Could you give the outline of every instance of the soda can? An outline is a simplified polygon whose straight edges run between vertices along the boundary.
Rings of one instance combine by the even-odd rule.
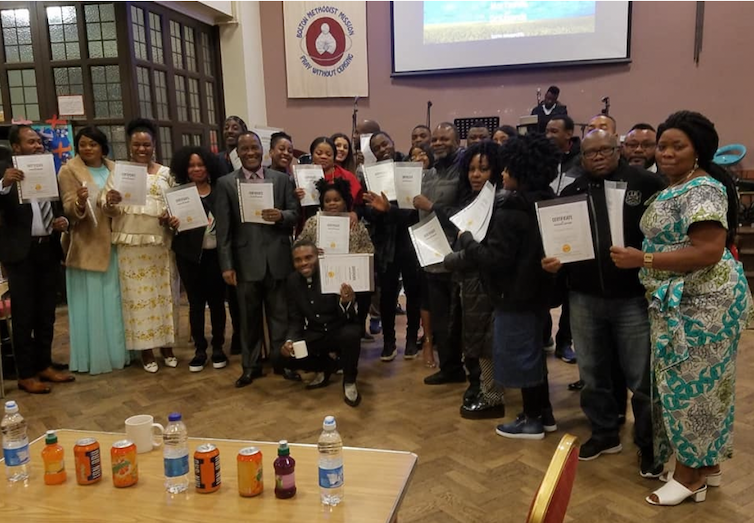
[[[138,482],[138,474],[137,453],[135,444],[129,440],[121,440],[114,443],[111,449],[112,479],[115,487],[121,488],[133,486]]]
[[[92,438],[85,438],[77,441],[74,447],[74,452],[76,475],[78,484],[83,485],[87,485],[99,482],[102,476],[100,446],[96,439]]]
[[[248,447],[240,450],[237,458],[238,480],[239,492],[242,497],[251,497],[259,495],[263,492],[263,472],[262,453],[257,447]]]
[[[194,463],[196,491],[202,493],[209,493],[217,491],[221,485],[221,474],[219,450],[212,444],[203,444],[198,446],[194,454]]]

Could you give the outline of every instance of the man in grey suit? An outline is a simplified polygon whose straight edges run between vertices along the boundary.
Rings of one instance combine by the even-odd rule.
[[[261,357],[263,304],[267,319],[271,342],[271,360],[276,373],[283,374],[280,350],[285,342],[287,319],[286,279],[293,270],[291,259],[291,236],[299,215],[298,202],[294,195],[293,184],[286,174],[262,167],[263,150],[259,136],[249,130],[238,135],[237,151],[242,164],[242,169],[221,178],[218,183],[216,211],[217,237],[220,264],[226,283],[236,287],[241,320],[241,338],[243,373],[235,385],[240,388],[252,383],[253,379],[262,376]],[[273,184],[274,208],[262,210],[262,218],[271,224],[242,223],[239,204],[237,180],[244,182],[254,180]]]

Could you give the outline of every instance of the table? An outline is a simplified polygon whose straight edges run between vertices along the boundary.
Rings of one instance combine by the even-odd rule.
[[[161,448],[138,455],[139,480],[137,485],[127,488],[115,488],[112,483],[110,449],[113,442],[125,438],[125,434],[62,429],[57,431],[59,442],[64,448],[68,479],[63,485],[49,486],[44,484],[41,451],[44,446],[44,436],[31,443],[31,476],[26,485],[9,483],[2,478],[0,490],[0,521],[101,523],[167,522],[198,523],[250,521],[267,523],[286,522],[356,522],[360,523],[396,521],[398,511],[417,463],[417,457],[414,453],[344,447],[345,496],[337,507],[326,507],[320,504],[316,445],[290,444],[291,455],[296,461],[297,494],[287,501],[275,498],[273,461],[277,455],[277,443],[217,439],[189,438],[191,483],[187,493],[172,495],[165,492]],[[193,483],[193,453],[198,445],[209,441],[220,449],[222,486],[217,492],[208,494],[196,493]],[[264,492],[257,497],[243,498],[238,494],[236,460],[238,449],[254,445],[263,452]],[[78,485],[75,478],[73,448],[75,441],[84,437],[95,437],[101,446],[103,476],[101,482],[86,486]]]

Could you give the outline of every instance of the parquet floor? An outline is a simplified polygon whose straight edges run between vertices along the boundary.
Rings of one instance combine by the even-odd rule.
[[[364,401],[356,410],[344,405],[338,384],[316,391],[304,391],[303,385],[268,376],[239,391],[232,386],[240,373],[239,356],[233,356],[229,367],[218,371],[208,367],[201,373],[188,373],[187,363],[193,352],[188,345],[186,311],[184,305],[181,326],[182,338],[175,351],[181,362],[176,370],[163,367],[155,376],[145,373],[139,364],[112,374],[99,376],[79,375],[75,383],[57,386],[49,396],[32,396],[16,390],[14,382],[6,383],[7,397],[18,401],[29,422],[29,436],[37,437],[50,427],[123,432],[123,420],[134,414],[150,413],[164,423],[169,412],[182,411],[191,435],[197,436],[316,443],[324,415],[335,415],[346,445],[414,451],[420,462],[400,513],[400,523],[487,522],[524,522],[530,502],[561,436],[566,431],[585,439],[589,433],[587,423],[580,410],[578,393],[569,392],[565,385],[577,379],[577,367],[549,358],[552,399],[560,430],[541,441],[506,440],[494,434],[495,421],[468,421],[460,418],[458,410],[465,385],[425,386],[421,380],[430,372],[419,359],[407,362],[401,357],[390,363],[380,362],[381,339],[363,344],[359,383]],[[711,489],[704,504],[685,503],[675,508],[654,508],[642,500],[659,483],[639,478],[631,435],[632,421],[623,430],[623,453],[580,464],[566,521],[585,523],[742,523],[754,520],[754,445],[754,330],[744,334],[738,367],[735,458],[724,465],[723,488]],[[68,327],[65,308],[58,311],[54,355],[57,361],[67,361]],[[515,415],[522,407],[518,390],[507,393],[508,415]],[[399,317],[399,333],[403,328],[405,317]]]

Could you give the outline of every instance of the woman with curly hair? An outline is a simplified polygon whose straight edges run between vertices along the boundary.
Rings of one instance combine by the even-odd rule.
[[[665,464],[673,454],[676,460],[675,470],[660,477],[666,484],[646,498],[648,504],[675,505],[692,496],[696,502],[705,500],[707,486],[719,486],[721,481],[720,463],[732,456],[736,358],[741,332],[748,324],[752,311],[752,300],[742,265],[735,260],[726,246],[731,244],[738,224],[738,201],[736,189],[728,172],[711,161],[718,147],[718,136],[713,123],[698,112],[682,111],[670,115],[658,129],[657,164],[670,183],[649,205],[640,223],[645,237],[642,249],[613,247],[611,256],[619,268],[641,268],[639,276],[647,291],[652,347],[652,394],[655,464]]]
[[[177,268],[186,291],[189,304],[189,321],[191,334],[195,347],[195,355],[189,364],[189,372],[200,372],[206,364],[208,343],[205,334],[205,308],[209,305],[212,330],[212,366],[216,369],[224,368],[227,364],[228,360],[223,350],[226,321],[225,304],[225,287],[218,259],[215,214],[215,194],[212,187],[221,175],[221,166],[216,157],[207,149],[195,146],[186,146],[175,152],[171,162],[171,170],[178,186],[194,182],[199,194],[209,222],[206,227],[187,230],[176,234],[171,247],[176,255]]]
[[[548,308],[552,279],[541,267],[543,251],[535,208],[535,202],[554,198],[550,184],[557,174],[558,154],[553,144],[542,135],[532,134],[510,139],[501,152],[504,191],[498,194],[486,238],[478,244],[469,232],[460,233],[458,239],[467,262],[479,269],[482,281],[494,306],[494,324],[493,347],[495,379],[501,387],[521,388],[524,412],[513,421],[497,426],[497,434],[508,438],[542,439],[545,433],[556,429],[549,398],[549,389],[541,335]]]

